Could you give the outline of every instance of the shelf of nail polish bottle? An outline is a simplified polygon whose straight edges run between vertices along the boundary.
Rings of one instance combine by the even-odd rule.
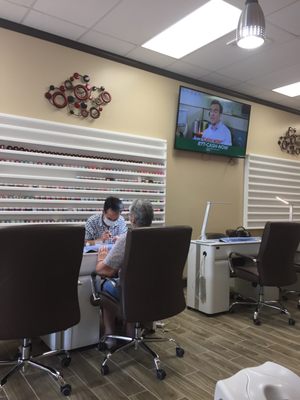
[[[145,198],[152,202],[155,212],[155,225],[163,225],[165,220],[166,174],[166,141],[154,138],[56,123],[4,114],[0,114],[0,225],[11,223],[39,223],[43,222],[64,223],[78,223],[83,224],[88,217],[102,209],[105,198],[112,195],[121,198],[124,204],[124,217],[127,218],[128,208],[134,198]]]

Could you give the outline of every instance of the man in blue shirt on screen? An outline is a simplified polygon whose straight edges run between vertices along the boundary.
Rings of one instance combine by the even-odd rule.
[[[211,123],[208,128],[204,130],[202,137],[203,140],[210,142],[231,146],[232,144],[231,133],[230,131],[221,120],[221,115],[223,112],[223,107],[221,103],[217,100],[213,100],[210,106],[210,110],[209,114]]]

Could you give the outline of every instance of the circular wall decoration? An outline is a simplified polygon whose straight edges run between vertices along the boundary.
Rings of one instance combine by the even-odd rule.
[[[67,107],[69,114],[84,118],[90,117],[93,119],[99,118],[104,106],[111,102],[111,96],[109,92],[107,92],[103,86],[98,87],[90,84],[90,78],[88,74],[82,75],[76,72],[70,77],[64,80],[64,82],[58,86],[50,85],[48,90],[45,94],[45,98],[54,106],[59,109]]]
[[[279,140],[278,141],[278,145],[280,146],[281,150],[290,154],[299,156],[300,154],[300,135],[296,133],[296,128],[291,127],[290,126],[284,136],[280,136]]]

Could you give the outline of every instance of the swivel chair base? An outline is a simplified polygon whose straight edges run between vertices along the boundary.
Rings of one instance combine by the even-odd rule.
[[[297,308],[300,309],[300,291],[298,290],[283,290],[283,296],[282,294],[283,299],[287,299],[287,295],[292,294],[294,294],[298,296],[299,297],[297,303]]]
[[[166,376],[166,372],[160,366],[160,360],[159,355],[150,348],[145,342],[159,342],[166,341],[173,342],[176,347],[176,353],[177,357],[184,357],[184,349],[180,347],[178,343],[174,339],[166,337],[153,337],[149,338],[145,336],[143,336],[144,330],[141,328],[139,323],[136,323],[134,330],[134,337],[121,336],[117,335],[106,335],[101,338],[101,342],[99,344],[99,349],[105,348],[105,342],[108,338],[116,341],[116,344],[109,350],[104,359],[101,365],[101,371],[102,375],[107,375],[109,372],[109,367],[107,364],[107,362],[112,355],[120,350],[124,350],[130,347],[134,347],[136,351],[140,346],[149,353],[153,358],[154,363],[156,371],[156,375],[159,380],[163,380]],[[117,344],[117,340],[125,342],[122,344]]]
[[[7,381],[12,375],[28,365],[35,367],[44,371],[50,374],[59,383],[61,392],[63,395],[68,396],[71,394],[71,385],[67,384],[63,378],[61,373],[57,370],[53,368],[40,363],[33,359],[38,359],[54,355],[65,354],[65,358],[62,359],[62,366],[67,366],[71,363],[71,358],[68,352],[64,350],[56,350],[47,352],[33,357],[31,354],[31,347],[32,347],[30,339],[24,338],[22,344],[19,348],[18,354],[19,354],[17,359],[13,361],[12,360],[0,361],[0,365],[6,365],[15,364],[6,375],[1,378],[0,383],[0,387],[3,387],[7,382]]]
[[[281,303],[281,299],[273,301],[274,300],[265,300],[264,295],[264,288],[261,286],[259,289],[259,295],[258,300],[253,299],[249,299],[241,301],[237,301],[233,302],[230,306],[229,310],[231,313],[236,305],[246,305],[255,306],[255,310],[253,316],[253,322],[256,326],[261,324],[260,318],[259,320],[259,315],[263,307],[268,307],[280,311],[280,313],[285,315],[288,317],[288,321],[289,325],[295,325],[295,321],[292,317],[290,313],[285,306]]]

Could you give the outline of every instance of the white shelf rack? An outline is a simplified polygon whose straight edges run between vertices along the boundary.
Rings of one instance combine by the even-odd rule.
[[[249,154],[246,159],[245,168],[244,191],[244,226],[249,229],[262,229],[267,221],[289,221],[289,205],[285,205],[275,197],[278,196],[293,205],[293,212],[292,221],[300,222],[300,161],[277,158],[261,155]]]
[[[154,222],[155,226],[164,225],[165,221],[166,187],[166,164],[167,144],[165,140],[110,131],[106,131],[5,114],[0,114],[0,224],[45,223],[73,223],[84,224],[89,216],[102,210],[105,197],[114,196],[121,198],[124,204],[123,217],[127,218],[129,204],[136,198],[148,199],[152,202],[155,216]]]

